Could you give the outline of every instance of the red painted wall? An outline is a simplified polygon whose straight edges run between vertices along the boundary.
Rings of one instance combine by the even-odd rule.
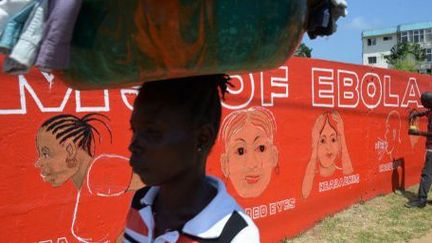
[[[312,59],[292,58],[284,65],[268,72],[232,75],[232,83],[236,86],[224,103],[223,117],[225,136],[219,137],[208,162],[208,173],[223,178],[230,192],[254,220],[260,229],[263,243],[277,241],[286,236],[291,237],[306,229],[323,217],[348,207],[357,202],[390,192],[404,178],[405,187],[417,183],[423,163],[425,138],[408,137],[407,115],[411,108],[421,109],[419,98],[421,92],[432,90],[432,76]],[[112,205],[120,211],[127,206],[131,191],[120,195],[108,191],[110,204],[92,202],[92,197],[86,198],[82,189],[77,189],[70,179],[57,188],[43,181],[35,164],[39,156],[36,147],[36,136],[42,123],[53,116],[65,113],[81,117],[90,112],[96,112],[108,116],[112,135],[112,142],[107,133],[101,129],[101,142],[96,142],[94,159],[99,155],[130,156],[127,149],[130,138],[129,118],[136,89],[80,91],[67,88],[56,77],[34,70],[25,76],[0,75],[0,146],[2,153],[0,191],[0,241],[27,242],[77,242],[80,236],[71,232],[79,217],[87,217],[86,225],[98,225],[85,234],[96,234],[100,225],[106,225],[103,212],[116,212]],[[113,239],[117,229],[110,229],[106,237]],[[420,120],[418,126],[424,131],[427,120]],[[112,181],[109,190],[121,182]],[[114,158],[101,164],[117,163]],[[75,216],[85,211],[88,216]],[[94,197],[100,195],[93,190]]]

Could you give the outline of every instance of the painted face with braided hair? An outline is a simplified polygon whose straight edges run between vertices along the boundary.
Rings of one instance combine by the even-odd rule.
[[[97,118],[97,116],[106,117],[102,115],[94,113],[90,113],[81,118],[71,115],[59,115],[51,118],[44,122],[37,132],[36,141],[36,148],[39,156],[35,164],[36,167],[40,169],[40,174],[43,180],[55,187],[60,186],[70,179],[77,175],[83,162],[91,160],[94,154],[94,133],[100,134],[95,128],[88,123],[91,121],[99,121],[109,130],[104,121]],[[83,178],[78,178],[77,181],[81,182]]]
[[[74,152],[76,149],[76,145],[72,141],[68,140],[61,144],[60,144],[55,135],[48,131],[44,128],[40,128],[37,134],[36,142],[37,150],[39,154],[39,157],[35,164],[36,167],[40,169],[40,174],[44,181],[49,183],[55,187],[60,186],[78,172],[79,163],[74,156]]]

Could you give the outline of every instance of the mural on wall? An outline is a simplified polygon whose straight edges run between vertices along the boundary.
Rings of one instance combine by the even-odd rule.
[[[77,191],[75,206],[71,222],[71,234],[78,240],[82,242],[101,242],[116,238],[122,234],[132,194],[130,191],[134,191],[143,186],[137,176],[133,174],[127,157],[114,154],[101,154],[95,157],[95,148],[96,136],[101,142],[101,134],[95,125],[98,124],[105,128],[111,137],[111,130],[107,123],[110,119],[104,115],[96,113],[91,113],[81,117],[65,114],[55,116],[45,121],[38,130],[36,138],[36,146],[39,157],[34,165],[40,170],[41,179],[55,187],[59,187],[70,179]]]
[[[276,242],[286,237],[292,237],[305,230],[321,219],[359,202],[396,189],[416,184],[424,161],[424,138],[419,138],[413,150],[408,133],[408,114],[410,109],[421,109],[420,94],[432,87],[432,80],[430,76],[385,69],[374,69],[364,66],[295,57],[277,69],[231,76],[233,86],[223,102],[222,120],[220,136],[207,161],[207,173],[225,179],[227,189],[259,227],[262,242]],[[0,181],[0,217],[3,223],[0,229],[0,242],[114,242],[122,232],[133,192],[139,185],[128,164],[128,147],[131,137],[129,120],[133,102],[138,91],[134,88],[99,90],[75,90],[64,85],[60,77],[33,70],[24,76],[0,75],[3,85],[0,91],[0,146],[4,152],[0,166],[2,177]],[[425,129],[426,121],[418,118],[420,131]]]
[[[244,198],[252,198],[260,196],[265,190],[269,184],[273,173],[279,174],[279,153],[274,140],[276,129],[276,121],[271,111],[263,107],[257,106],[249,108],[235,111],[226,116],[221,127],[220,137],[222,141],[223,151],[220,157],[221,167],[224,177],[229,179],[239,195]]]
[[[304,199],[308,198],[313,187],[316,174],[323,178],[333,177],[334,175],[339,176],[337,172],[342,171],[343,175],[348,175],[353,173],[353,169],[350,156],[347,147],[345,138],[343,121],[340,115],[337,111],[329,111],[321,114],[316,120],[312,130],[312,148],[311,157],[307,165],[302,186],[302,195]],[[320,182],[319,192],[326,190]]]
[[[385,125],[384,134],[383,138],[379,138],[375,145],[375,148],[377,152],[378,158],[380,160],[392,161],[397,159],[398,148],[401,143],[401,135],[400,137],[401,129],[401,118],[399,112],[395,110],[393,110],[388,113],[385,121]]]
[[[401,116],[398,110],[391,110],[387,115],[385,120],[384,127],[384,133],[383,138],[378,138],[375,144],[375,150],[377,154],[379,163],[378,168],[378,172],[381,173],[391,172],[392,191],[400,193],[398,192],[405,190],[405,159],[400,156],[399,148],[402,143],[401,133],[402,125]],[[411,147],[413,145],[410,138]]]

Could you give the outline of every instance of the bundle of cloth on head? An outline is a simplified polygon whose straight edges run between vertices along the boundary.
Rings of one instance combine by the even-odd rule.
[[[214,1],[148,0],[0,0],[0,53],[7,55],[3,62],[3,72],[13,74],[22,74],[28,72],[32,66],[44,71],[62,75],[62,79],[71,87],[82,89],[94,89],[124,87],[140,84],[147,81],[220,73],[247,72],[274,68],[285,62],[293,53],[300,43],[305,31],[313,38],[322,35],[331,35],[336,29],[336,19],[345,15],[347,5],[345,0],[245,0],[241,1],[223,0]]]
[[[28,72],[32,66],[34,66],[44,71],[50,71],[56,69],[66,69],[69,65],[69,58],[70,44],[75,24],[82,2],[81,0],[2,0],[0,3],[0,53],[7,55],[3,63],[3,72],[13,74],[22,74]]]

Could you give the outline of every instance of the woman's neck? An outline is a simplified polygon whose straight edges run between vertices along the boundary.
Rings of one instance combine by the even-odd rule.
[[[170,183],[166,183],[160,187],[159,194],[153,204],[153,211],[155,215],[156,226],[155,231],[156,236],[164,233],[165,231],[180,228],[191,219],[201,212],[211,201],[217,195],[217,189],[210,184],[206,179],[204,172],[202,175],[193,177],[190,175],[184,175],[178,180],[174,180]]]
[[[160,187],[159,196],[159,201],[164,209],[168,210],[173,211],[177,210],[182,207],[187,207],[187,205],[196,204],[196,206],[203,203],[203,199],[207,197],[210,191],[215,188],[209,184],[204,175],[196,177],[190,177],[186,176],[178,180],[172,181],[172,183],[168,183]]]

